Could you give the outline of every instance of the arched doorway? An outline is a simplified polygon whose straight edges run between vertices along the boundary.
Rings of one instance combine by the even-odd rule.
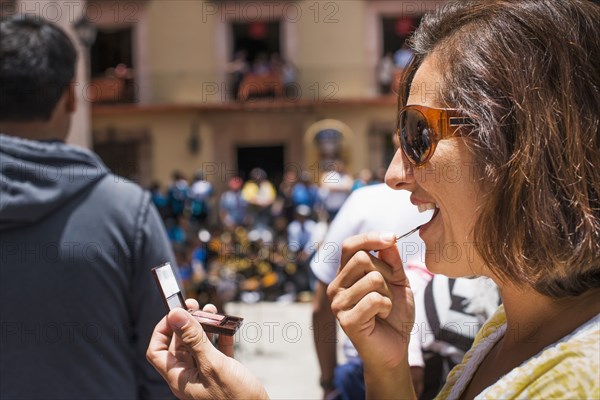
[[[349,144],[353,138],[354,134],[350,127],[341,121],[333,119],[323,119],[311,125],[306,131],[304,137],[304,142],[306,158],[308,169],[314,181],[318,183],[321,174],[329,169],[331,164],[336,162],[340,162],[344,165],[344,169],[348,172],[352,172],[352,157]]]

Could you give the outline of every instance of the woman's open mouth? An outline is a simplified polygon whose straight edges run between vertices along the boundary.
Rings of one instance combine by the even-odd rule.
[[[418,205],[418,208],[420,212],[424,212],[427,210],[434,209],[433,215],[432,216],[429,222],[423,224],[419,230],[419,233],[422,234],[432,223],[437,217],[440,212],[440,209],[438,205],[433,203],[425,203],[427,204],[422,204]]]

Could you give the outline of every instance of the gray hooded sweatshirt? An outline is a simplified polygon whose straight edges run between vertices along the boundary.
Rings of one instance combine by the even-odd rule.
[[[147,362],[145,354],[154,325],[165,315],[165,309],[150,272],[151,268],[168,261],[174,264],[172,253],[162,224],[148,194],[138,186],[112,174],[94,153],[58,142],[41,142],[0,135],[0,317],[1,321],[0,394],[2,398],[125,399],[171,397],[171,393],[161,377]]]

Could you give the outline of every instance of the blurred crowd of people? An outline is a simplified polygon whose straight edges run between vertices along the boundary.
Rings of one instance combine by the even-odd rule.
[[[342,163],[330,163],[315,183],[309,172],[288,171],[279,185],[274,184],[263,169],[254,168],[246,180],[239,176],[229,177],[226,190],[218,194],[212,182],[199,170],[190,181],[181,172],[175,171],[168,187],[164,190],[156,183],[150,187],[152,198],[163,220],[179,266],[183,285],[188,295],[196,296],[202,303],[211,302],[221,308],[226,301],[239,300],[250,303],[262,300],[273,301],[307,301],[311,298],[315,280],[309,267],[310,260],[325,237],[328,225],[352,191],[364,186],[382,182],[384,170],[376,171],[362,170],[353,177],[346,173]]]

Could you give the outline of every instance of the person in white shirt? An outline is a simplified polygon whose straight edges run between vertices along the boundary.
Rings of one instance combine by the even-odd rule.
[[[188,197],[188,207],[190,212],[190,216],[193,222],[204,224],[209,216],[210,210],[210,200],[214,191],[212,183],[205,179],[204,173],[201,171],[197,171],[194,177],[194,181],[189,188]]]
[[[394,191],[382,183],[361,188],[353,192],[346,201],[331,224],[323,242],[311,261],[311,269],[317,279],[314,301],[313,318],[313,328],[315,344],[321,370],[320,384],[324,391],[324,398],[364,398],[364,386],[362,372],[362,364],[351,342],[346,339],[343,346],[346,364],[337,365],[336,321],[326,294],[327,285],[335,278],[341,255],[341,244],[348,236],[371,231],[391,231],[401,235],[430,220],[431,212],[421,213],[409,201],[410,193],[406,191]],[[423,290],[431,276],[423,265],[425,247],[418,235],[415,234],[400,240],[397,244],[402,255],[406,273],[409,278],[413,291],[417,293]],[[418,345],[411,358],[422,360]],[[414,369],[415,379],[423,374],[421,366]],[[389,213],[391,209],[402,210],[394,214]],[[397,214],[398,218],[390,217]]]
[[[499,298],[496,285],[488,278],[466,279],[450,279],[444,276],[432,276],[424,266],[425,246],[417,233],[397,241],[406,274],[410,281],[415,300],[415,324],[409,344],[409,361],[414,386],[421,400],[433,398],[443,384],[450,368],[461,360],[473,341],[475,334],[498,306]],[[311,268],[318,280],[314,299],[313,322],[316,349],[321,369],[321,385],[324,391],[324,398],[358,399],[365,397],[362,364],[352,343],[346,337],[343,346],[346,363],[340,366],[337,362],[335,320],[326,293],[327,285],[335,278],[341,255],[341,242],[350,236],[371,231],[393,231],[399,236],[428,221],[431,217],[431,211],[420,213],[410,202],[410,191],[393,191],[383,183],[362,188],[352,193],[330,226],[327,234],[319,250],[312,259]],[[398,218],[390,218],[389,209],[401,210]]]
[[[437,273],[424,289],[415,294],[415,322],[409,344],[409,354],[413,355],[410,361],[411,368],[419,367],[423,368],[423,378],[420,386],[414,385],[420,400],[429,400],[435,398],[444,384],[451,369],[460,362],[473,343],[476,334],[487,320],[492,316],[498,307],[500,299],[497,287],[491,279],[484,277],[470,279],[464,278],[450,278]]]

